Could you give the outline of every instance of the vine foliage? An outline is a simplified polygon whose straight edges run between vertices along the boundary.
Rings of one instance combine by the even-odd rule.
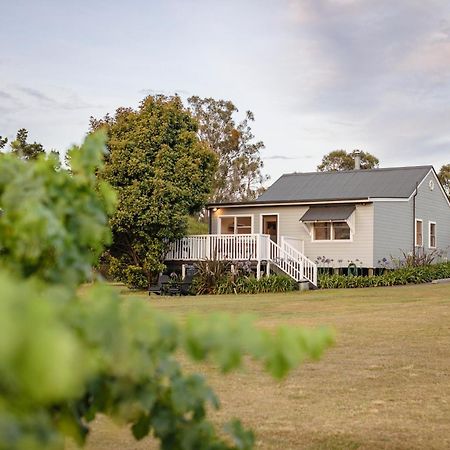
[[[104,414],[129,427],[137,440],[152,434],[158,440],[162,449],[250,449],[255,437],[236,420],[225,425],[225,434],[216,430],[207,417],[208,406],[219,408],[219,400],[200,374],[184,373],[177,359],[180,350],[196,361],[212,361],[225,373],[240,366],[245,354],[260,361],[270,374],[280,379],[305,358],[318,358],[331,341],[330,332],[324,329],[311,330],[283,327],[271,332],[255,328],[250,318],[219,315],[208,318],[191,316],[182,324],[154,310],[142,300],[136,299],[125,304],[111,288],[100,283],[81,286],[91,272],[91,267],[109,241],[108,216],[114,209],[115,194],[106,182],[99,182],[95,172],[101,168],[106,136],[96,133],[87,138],[82,147],[70,150],[72,173],[56,169],[52,161],[41,155],[36,161],[25,161],[9,154],[0,159],[0,449],[62,449],[68,435],[83,445],[97,414]]]

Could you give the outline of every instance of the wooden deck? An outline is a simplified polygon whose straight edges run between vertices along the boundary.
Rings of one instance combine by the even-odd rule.
[[[234,262],[243,261],[249,261],[256,262],[258,279],[261,275],[261,263],[265,263],[269,272],[271,264],[298,282],[307,281],[317,287],[317,265],[289,243],[289,238],[280,238],[280,245],[271,240],[269,235],[262,234],[212,235],[191,235],[176,241],[166,256],[166,261],[183,261],[190,262],[206,260],[217,260]]]

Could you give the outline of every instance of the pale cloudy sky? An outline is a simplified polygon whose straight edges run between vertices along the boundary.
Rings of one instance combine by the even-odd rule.
[[[20,126],[28,128],[32,139],[42,142],[47,148],[66,149],[70,144],[81,140],[88,127],[89,116],[101,116],[121,106],[135,106],[148,93],[209,96],[231,100],[243,111],[250,108],[255,114],[254,133],[267,144],[263,154],[267,172],[275,179],[284,172],[314,170],[322,155],[331,150],[359,148],[377,154],[383,166],[433,164],[437,168],[450,161],[450,1],[441,0],[124,0],[0,0],[0,135],[12,137]]]

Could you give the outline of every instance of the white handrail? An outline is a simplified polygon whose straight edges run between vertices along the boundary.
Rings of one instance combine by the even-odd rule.
[[[304,279],[307,279],[317,287],[317,265],[303,254],[286,242],[283,242],[283,250],[298,268]]]
[[[240,234],[238,235],[191,235],[178,240],[173,243],[165,259],[175,261],[195,261],[213,259],[228,261],[240,261],[247,260],[260,262],[265,261],[275,264],[281,270],[297,281],[307,280],[317,286],[317,265],[282,238],[280,245],[271,240],[269,235],[261,234]]]

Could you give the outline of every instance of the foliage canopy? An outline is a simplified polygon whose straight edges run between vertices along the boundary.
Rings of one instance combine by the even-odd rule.
[[[317,167],[317,171],[323,172],[328,171],[336,171],[353,170],[355,165],[354,161],[357,153],[359,153],[361,160],[361,169],[371,169],[379,167],[379,159],[370,153],[357,150],[350,152],[343,150],[334,150],[324,156],[321,162]]]
[[[226,426],[227,438],[220,436],[207,418],[207,405],[218,407],[219,401],[200,375],[184,373],[174,355],[181,349],[194,360],[210,359],[224,372],[240,366],[245,353],[259,360],[272,375],[281,377],[307,357],[317,358],[330,342],[330,333],[325,330],[310,330],[282,327],[273,332],[256,330],[248,317],[233,318],[221,315],[206,319],[192,316],[182,325],[150,308],[148,304],[137,299],[125,305],[111,288],[99,284],[84,289],[83,297],[78,297],[79,286],[103,244],[108,241],[107,213],[111,213],[115,202],[114,193],[106,183],[97,179],[95,172],[101,168],[104,138],[98,132],[88,137],[82,147],[71,150],[72,175],[57,169],[43,157],[34,162],[26,162],[10,155],[0,158],[0,293],[0,449],[16,450],[63,449],[65,437],[70,436],[83,443],[97,414],[102,413],[130,426],[136,440],[153,433],[164,449],[207,450],[248,449],[253,446],[253,434],[234,421]],[[30,204],[23,200],[35,190],[33,213],[29,214]]]
[[[183,106],[180,97],[148,96],[141,103],[138,109],[119,108],[113,117],[108,115],[99,120],[91,118],[91,130],[106,129],[108,137],[107,146],[109,151],[100,177],[110,183],[118,192],[118,207],[110,222],[113,238],[110,250],[112,275],[132,287],[147,288],[155,275],[164,268],[162,261],[170,243],[186,234],[188,217],[197,212],[204,206],[212,187],[212,180],[216,167],[216,158],[213,152],[197,138],[197,123]]]
[[[447,164],[442,166],[439,172],[438,176],[441,183],[448,197],[450,198],[450,164]]]
[[[263,183],[269,178],[262,173],[263,163],[260,156],[260,152],[264,147],[263,141],[255,141],[250,125],[255,120],[252,111],[246,111],[244,120],[236,124],[234,117],[238,110],[231,101],[217,100],[210,98],[201,98],[197,96],[193,96],[188,99],[189,108],[199,125],[198,133],[201,141],[205,143],[214,151],[218,158],[218,168],[214,175],[213,190],[210,197],[211,202],[246,200],[253,200],[264,190]]]
[[[44,154],[46,152],[41,144],[36,142],[30,143],[27,142],[28,136],[28,131],[24,128],[22,128],[17,131],[16,139],[10,143],[11,151],[15,154],[21,158],[26,159],[36,159],[40,155]]]

